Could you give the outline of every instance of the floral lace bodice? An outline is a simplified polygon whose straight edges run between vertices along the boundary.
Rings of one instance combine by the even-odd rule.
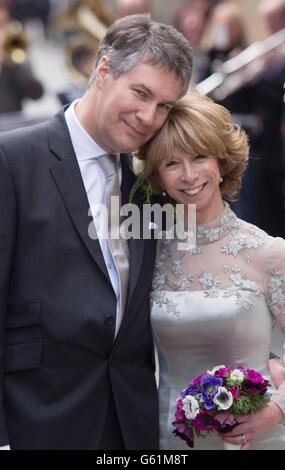
[[[239,219],[226,203],[224,213],[210,224],[197,226],[196,247],[188,250],[177,250],[177,240],[162,239],[159,244],[156,267],[154,275],[152,301],[166,306],[169,315],[179,316],[175,303],[170,301],[164,293],[171,291],[203,291],[205,297],[214,298],[234,298],[235,302],[247,309],[253,309],[253,296],[250,302],[242,295],[242,291],[251,291],[256,297],[264,295],[269,309],[274,316],[279,315],[279,321],[285,331],[285,241],[280,238],[273,238],[260,229]]]

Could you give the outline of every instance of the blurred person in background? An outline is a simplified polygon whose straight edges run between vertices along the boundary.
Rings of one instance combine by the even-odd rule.
[[[209,48],[208,50],[209,66],[205,73],[205,76],[210,75],[218,69],[220,64],[240,53],[246,46],[247,41],[240,7],[233,2],[226,2],[217,5],[212,10],[209,22]]]
[[[259,124],[259,131],[251,136],[251,145],[252,151],[248,175],[247,185],[241,193],[242,201],[241,211],[246,211],[246,205],[251,206],[248,221],[259,226],[273,236],[285,236],[284,184],[285,180],[284,161],[282,156],[284,133],[284,98],[285,62],[285,51],[284,45],[266,53],[261,58],[254,60],[242,71],[244,78],[244,84],[239,93],[239,102],[241,107],[241,93],[247,98],[243,100],[243,106],[249,114],[255,115]],[[268,28],[268,35],[276,33],[285,27],[285,0],[264,0],[260,2],[259,13]],[[243,195],[247,194],[247,200]]]
[[[151,8],[147,0],[115,0],[115,12],[116,18],[120,18],[129,15],[134,14],[151,13]]]
[[[258,170],[256,174],[254,197],[255,220],[253,222],[260,226],[271,234],[284,237],[285,233],[284,185],[285,179],[284,163],[282,155],[282,131],[284,124],[284,92],[285,70],[285,43],[284,45],[264,55],[261,70],[256,80],[252,82],[251,88],[255,96],[254,105],[262,124],[262,132],[259,139],[259,152],[257,156],[259,160]],[[260,14],[267,26],[269,35],[276,33],[285,27],[285,0],[263,0],[260,4]]]
[[[235,75],[239,84],[235,91],[230,91],[223,96],[213,95],[216,101],[228,108],[247,131],[250,136],[251,146],[251,155],[238,200],[233,206],[239,216],[263,229],[272,236],[285,236],[284,197],[282,188],[284,183],[284,171],[282,159],[282,110],[284,110],[283,91],[285,74],[283,54],[278,49],[278,53],[264,54],[261,59],[254,59],[245,67],[239,70]],[[210,34],[213,41],[209,56],[213,61],[208,73],[217,71],[224,61],[234,57],[243,50],[246,43],[241,12],[239,14],[236,6],[230,2],[226,2],[213,9]],[[260,13],[268,24],[270,33],[274,33],[281,29],[284,24],[284,8],[285,0],[264,0],[260,5]]]
[[[194,64],[192,80],[192,84],[198,83],[204,79],[208,71],[209,63],[209,59],[207,55],[201,47],[201,43],[207,23],[210,11],[211,3],[209,0],[193,0],[179,8],[176,13],[174,22],[176,27],[189,41],[193,50]]]
[[[18,27],[15,29],[12,24],[10,15],[8,10],[4,3],[0,0],[0,113],[16,112],[22,110],[23,101],[27,98],[38,99],[42,97],[44,91],[41,83],[34,75],[31,66],[26,58],[27,39],[22,29]]]
[[[36,18],[41,21],[45,31],[47,30],[48,23],[49,17],[51,10],[51,5],[50,0],[6,0],[6,3],[9,9],[11,17],[15,20],[23,23],[29,19]]]
[[[278,108],[275,117],[277,119],[276,128],[277,134],[279,134],[279,117],[280,119],[280,136],[281,142],[278,137],[279,146],[281,144],[281,149],[283,168],[285,168],[285,105],[284,107],[285,99],[285,44],[276,52],[278,53],[272,55],[268,62],[269,73],[273,79],[273,85],[277,92],[276,103]],[[260,8],[262,16],[267,24],[269,32],[272,34],[277,32],[285,28],[285,0],[274,0],[270,1],[263,1]],[[283,180],[283,196],[285,193],[285,180]],[[282,94],[284,99],[280,99]],[[280,111],[281,113],[281,119],[280,116]]]
[[[275,33],[279,31],[285,27],[285,0],[262,0],[260,7],[260,11],[262,15],[265,20],[270,33]]]

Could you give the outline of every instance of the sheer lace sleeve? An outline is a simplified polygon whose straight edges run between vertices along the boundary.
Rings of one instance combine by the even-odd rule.
[[[268,306],[270,310],[275,317],[285,336],[285,240],[279,238],[275,238],[270,241],[266,258],[265,267],[265,289]],[[277,392],[272,396],[272,400],[280,407],[285,416],[285,380],[280,386]],[[285,363],[285,354],[283,354],[283,366]],[[284,342],[283,349],[284,350],[285,343]]]
[[[266,297],[269,309],[276,318],[282,329],[285,333],[285,240],[278,238],[270,240],[265,263],[265,289]]]

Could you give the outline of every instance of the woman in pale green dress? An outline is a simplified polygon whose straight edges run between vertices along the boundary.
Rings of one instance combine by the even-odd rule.
[[[240,187],[241,177],[246,167],[249,152],[246,134],[233,123],[229,111],[205,97],[193,96],[177,103],[170,112],[167,122],[155,138],[140,150],[139,157],[145,161],[145,174],[151,182],[167,193],[170,201],[184,205],[186,222],[188,204],[196,204],[197,232],[196,246],[180,251],[177,238],[159,240],[152,295],[152,322],[159,358],[160,445],[162,449],[187,449],[187,444],[173,434],[175,402],[180,392],[193,377],[222,363],[232,368],[237,364],[256,370],[264,375],[269,376],[268,366],[272,326],[276,320],[285,331],[285,241],[280,238],[273,238],[257,227],[243,221],[234,214],[226,200],[231,200]],[[195,449],[223,449],[223,440],[233,444],[242,444],[241,449],[285,449],[285,429],[283,425],[285,409],[285,381],[277,391],[272,384],[269,389],[271,397],[268,405],[255,414],[237,417],[239,424],[228,434],[222,436],[212,432],[204,439],[195,439]]]

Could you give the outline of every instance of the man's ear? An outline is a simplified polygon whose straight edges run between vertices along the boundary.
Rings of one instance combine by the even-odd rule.
[[[103,85],[104,81],[111,73],[109,62],[106,56],[102,56],[101,59],[100,59],[96,69],[96,81],[97,85],[101,88]]]

